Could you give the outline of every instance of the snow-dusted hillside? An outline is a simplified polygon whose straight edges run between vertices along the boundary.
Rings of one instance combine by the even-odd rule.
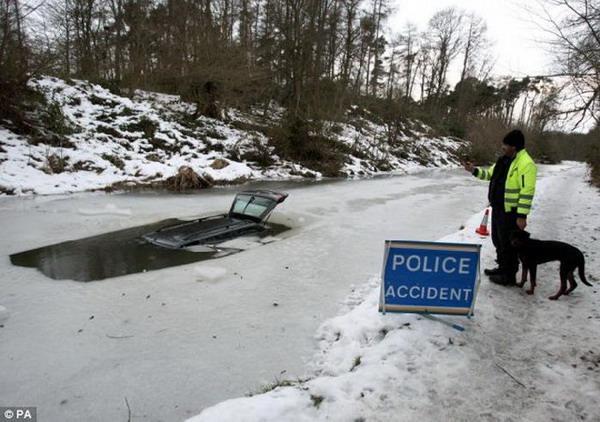
[[[192,118],[196,106],[184,102],[177,96],[137,91],[132,98],[118,96],[99,86],[87,82],[47,77],[29,82],[32,88],[42,92],[49,103],[57,105],[69,122],[73,133],[66,135],[64,142],[53,145],[13,133],[6,126],[0,126],[0,193],[17,194],[31,193],[44,194],[61,193],[103,188],[117,182],[147,183],[163,180],[175,174],[181,165],[191,166],[196,172],[210,176],[218,183],[228,183],[254,179],[275,179],[301,177],[322,177],[319,172],[279,157],[262,131],[243,129],[276,124],[283,111],[274,107],[252,113],[229,110],[225,111],[225,122],[204,117]],[[420,167],[457,166],[457,153],[464,144],[454,139],[433,136],[430,128],[418,122],[409,122],[393,147],[388,142],[387,128],[363,112],[349,110],[347,122],[330,122],[325,125],[325,135],[340,144],[345,154],[341,173],[350,176],[370,175],[385,171],[401,172]],[[260,156],[269,158],[261,161]]]

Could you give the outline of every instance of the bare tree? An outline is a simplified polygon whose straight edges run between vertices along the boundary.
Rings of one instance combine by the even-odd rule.
[[[24,88],[27,81],[33,72],[37,70],[33,66],[33,54],[31,41],[26,32],[26,19],[39,8],[39,5],[29,5],[18,0],[0,0],[0,98],[0,104],[5,100],[10,100],[13,93]]]
[[[374,33],[373,42],[369,50],[372,54],[373,58],[373,67],[370,76],[367,70],[367,84],[370,84],[371,88],[371,95],[377,96],[377,94],[380,83],[380,79],[383,73],[383,67],[380,58],[384,51],[387,43],[384,37],[381,36],[383,24],[389,13],[389,6],[386,0],[373,0],[373,11]],[[371,55],[370,53],[369,58],[369,65]]]
[[[402,66],[403,70],[402,76],[404,80],[404,85],[403,89],[404,93],[404,99],[407,100],[411,97],[416,74],[416,63],[418,51],[417,29],[415,25],[409,23],[399,37],[397,41],[400,48],[400,54],[403,64]]]
[[[398,82],[396,78],[400,73],[399,67],[397,61],[401,58],[400,41],[400,37],[398,37],[392,41],[389,46],[390,48],[390,53],[389,57],[385,57],[388,62],[388,69],[387,76],[388,76],[386,88],[386,96],[389,101],[394,97],[394,91]]]
[[[600,2],[596,0],[542,0],[540,4],[542,12],[537,14],[543,18],[545,22],[544,29],[552,35],[551,49],[556,55],[556,62],[561,74],[569,78],[569,82],[574,94],[568,101],[574,102],[575,106],[563,111],[567,116],[575,113],[580,116],[574,127],[578,126],[590,117],[596,125],[600,124]]]
[[[435,53],[434,48],[428,33],[424,32],[420,34],[419,44],[420,43],[419,49],[417,55],[417,72],[419,76],[419,99],[421,103],[429,96],[433,95],[437,71],[437,63],[435,59]]]
[[[461,27],[463,20],[463,13],[454,8],[448,8],[435,13],[429,22],[429,30],[435,53],[434,66],[435,70],[432,82],[432,87],[433,95],[439,97],[445,88],[448,69],[451,62],[460,52],[463,41],[461,35]]]
[[[482,52],[488,45],[488,41],[486,37],[487,25],[481,17],[471,13],[467,17],[464,39],[463,63],[461,72],[460,81],[464,80],[468,76],[475,76],[477,60],[479,59]]]
[[[124,0],[110,0],[110,8],[112,15],[113,23],[111,28],[114,32],[114,79],[119,82],[122,78],[123,57],[124,43],[124,22],[123,18],[124,14]]]
[[[344,28],[343,51],[341,67],[341,76],[342,84],[344,88],[348,86],[350,79],[352,65],[355,58],[356,50],[356,43],[360,35],[360,30],[357,24],[358,20],[358,11],[360,0],[341,0],[344,17]]]

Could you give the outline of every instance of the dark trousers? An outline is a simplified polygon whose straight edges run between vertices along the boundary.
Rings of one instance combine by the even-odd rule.
[[[511,245],[510,240],[512,232],[519,229],[516,223],[517,217],[516,211],[506,213],[503,206],[492,206],[492,241],[496,249],[498,264],[503,273],[509,276],[513,276],[517,273],[519,265],[517,253]]]

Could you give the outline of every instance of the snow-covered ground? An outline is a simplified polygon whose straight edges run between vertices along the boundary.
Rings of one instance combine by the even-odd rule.
[[[380,420],[413,421],[424,420],[549,421],[600,420],[600,350],[597,333],[600,327],[599,291],[600,199],[596,190],[585,184],[585,166],[569,164],[544,169],[529,230],[538,238],[564,239],[586,251],[588,275],[596,282],[594,287],[579,286],[571,295],[553,303],[546,298],[558,288],[557,265],[544,265],[538,275],[542,285],[534,297],[526,295],[524,290],[495,286],[484,280],[479,293],[476,316],[473,320],[463,322],[467,331],[460,333],[445,325],[414,315],[382,315],[377,312],[380,280],[377,275],[347,298],[345,312],[321,325],[317,334],[320,349],[305,380],[291,380],[267,393],[223,402],[206,410],[189,421],[355,421]],[[465,229],[444,237],[442,241],[475,243],[481,241],[473,232],[482,218],[476,214],[466,225]],[[482,261],[489,266],[495,257],[490,242],[485,241]]]
[[[283,110],[272,105],[266,110],[243,113],[237,110],[225,110],[224,121],[194,115],[195,105],[180,100],[179,96],[139,91],[130,98],[116,95],[97,85],[84,81],[46,77],[30,81],[31,87],[42,93],[48,102],[64,115],[72,131],[62,141],[36,140],[17,134],[0,123],[0,194],[57,194],[105,188],[117,182],[141,184],[162,181],[176,174],[179,167],[186,165],[220,183],[229,183],[252,179],[289,179],[305,177],[321,178],[320,172],[279,157],[263,131],[256,129],[277,126]],[[397,143],[390,145],[386,124],[374,122],[373,116],[354,110],[344,122],[326,122],[325,135],[346,150],[339,174],[349,176],[362,176],[388,172],[404,173],[416,168],[457,166],[459,150],[465,143],[448,137],[438,136],[428,127],[417,121],[407,121],[401,128]]]
[[[11,266],[7,255],[36,247],[152,222],[169,217],[187,217],[221,211],[229,205],[234,188],[219,188],[193,195],[87,193],[67,196],[0,198],[0,213],[4,239],[0,246],[0,396],[2,403],[38,406],[38,414],[50,421],[90,420],[132,420],[167,421],[191,418],[214,421],[263,420],[598,420],[597,396],[600,391],[600,352],[596,338],[600,324],[597,289],[581,285],[570,297],[552,303],[545,298],[556,290],[556,266],[546,265],[538,271],[540,283],[534,298],[520,290],[481,283],[474,320],[462,321],[467,330],[461,334],[446,326],[414,315],[378,315],[376,306],[384,240],[390,238],[424,240],[461,240],[478,241],[472,234],[485,204],[486,186],[463,171],[436,170],[408,176],[312,183],[271,183],[262,186],[288,189],[291,197],[277,209],[273,220],[293,227],[280,240],[216,260],[89,283],[51,280],[32,269]],[[598,260],[598,194],[585,183],[585,167],[574,162],[556,166],[541,166],[541,178],[530,228],[537,238],[565,239],[587,252],[587,274],[600,275]],[[263,391],[273,384],[293,384],[251,397],[220,401]],[[489,240],[484,241],[484,266],[491,265]]]

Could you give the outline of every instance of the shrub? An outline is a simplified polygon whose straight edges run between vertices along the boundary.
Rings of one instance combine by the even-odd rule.
[[[214,129],[208,129],[205,133],[206,136],[211,138],[213,139],[222,140],[226,140],[227,138],[227,136],[219,132]]]
[[[311,393],[310,398],[313,403],[314,407],[319,408],[320,405],[324,399],[324,397],[319,395],[312,395]]]
[[[566,157],[559,149],[560,140],[552,138],[548,133],[532,133],[525,131],[524,133],[526,141],[526,148],[536,162],[544,164],[554,164],[559,162]]]
[[[158,154],[154,153],[150,153],[145,156],[146,160],[150,161],[159,162],[161,161],[161,157]]]
[[[55,154],[49,154],[46,159],[46,164],[45,171],[50,174],[58,174],[64,172],[68,161],[68,157],[59,156]]]
[[[591,180],[592,184],[600,188],[600,147],[598,144],[598,137],[600,134],[600,128],[597,128],[588,134],[590,145],[588,149],[587,160],[586,160],[590,166],[591,172],[590,171]]]
[[[125,162],[115,155],[107,154],[108,153],[103,153],[100,157],[109,162],[116,167],[121,170],[123,170],[125,166]]]
[[[135,114],[133,110],[132,109],[128,107],[124,107],[122,111],[119,114],[122,116],[131,116]]]
[[[115,95],[121,95],[120,82],[119,80],[113,79],[97,79],[92,82],[96,83],[110,92]]]
[[[229,162],[223,159],[219,158],[218,158],[214,160],[213,161],[210,165],[210,167],[216,170],[220,170],[228,166],[229,166]]]
[[[117,138],[121,138],[122,134],[118,131],[112,127],[104,125],[98,125],[96,129],[97,131],[98,132],[106,134]]]
[[[181,113],[181,114],[177,116],[176,120],[180,125],[194,133],[193,131],[198,128],[204,126],[204,123],[200,120],[197,119],[197,116],[185,113]],[[192,135],[193,138],[196,135]]]
[[[47,104],[45,109],[41,113],[41,119],[47,129],[52,132],[58,135],[68,135],[74,133],[73,128],[69,124],[67,119],[65,115],[63,114],[62,109],[59,103],[52,101]]]
[[[13,195],[15,194],[15,189],[13,188],[8,188],[1,185],[0,186],[0,194]]]
[[[73,172],[74,171],[93,171],[99,174],[101,173],[105,170],[101,168],[96,166],[94,162],[87,160],[83,161],[78,161],[72,165]]]
[[[240,159],[256,163],[259,167],[266,168],[274,164],[273,154],[270,147],[260,142],[261,141],[253,137],[252,144],[252,150],[247,151],[240,155]]]
[[[115,101],[105,98],[99,97],[94,94],[89,97],[89,100],[92,104],[97,105],[109,107],[113,108],[119,105],[119,103]]]
[[[162,139],[158,138],[153,138],[149,140],[149,142],[153,147],[155,149],[161,150],[166,152],[175,153],[180,152],[181,148],[181,145],[177,143],[173,144],[170,143]]]
[[[132,132],[143,132],[146,139],[150,139],[154,138],[156,131],[160,125],[147,117],[143,117],[136,122],[134,122],[119,126],[121,130]]]
[[[339,176],[343,160],[338,143],[321,135],[323,129],[317,124],[297,117],[289,119],[280,127],[273,129],[271,139],[277,153],[281,156],[300,163],[309,168],[321,172],[326,176],[333,177]]]
[[[219,152],[221,153],[225,151],[225,148],[223,144],[217,142],[213,143],[211,142],[207,139],[204,140],[204,141],[206,145],[207,145],[206,150],[213,152]]]
[[[96,117],[96,120],[106,123],[112,123],[117,115],[116,113],[105,113]]]

